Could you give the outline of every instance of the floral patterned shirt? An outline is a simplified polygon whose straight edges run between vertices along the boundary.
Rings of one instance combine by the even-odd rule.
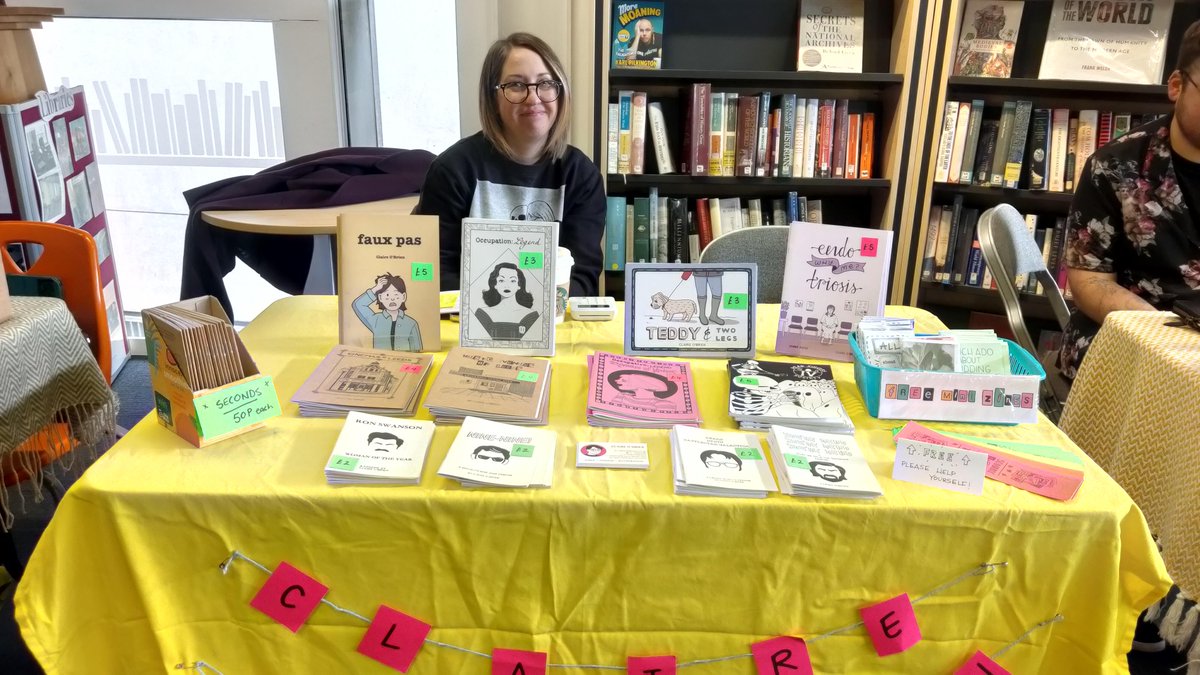
[[[1074,195],[1068,220],[1065,262],[1069,268],[1116,274],[1116,282],[1159,309],[1169,309],[1175,298],[1200,294],[1200,229],[1182,192],[1172,158],[1169,115],[1133,130],[1095,152],[1086,165]],[[1077,309],[1073,311],[1063,339],[1060,365],[1065,376],[1072,378],[1099,326]]]

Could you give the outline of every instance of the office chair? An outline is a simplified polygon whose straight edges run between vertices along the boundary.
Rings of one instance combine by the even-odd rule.
[[[1009,324],[1018,344],[1031,354],[1036,355],[1036,348],[1025,323],[1021,306],[1019,290],[1015,287],[1015,276],[1022,274],[1033,274],[1042,285],[1060,329],[1064,331],[1069,318],[1069,310],[1054,277],[1047,269],[1040,250],[1028,229],[1023,216],[1012,205],[1002,204],[986,210],[979,216],[978,231],[981,251],[1002,298]],[[1056,355],[1052,353],[1042,359],[1048,374],[1042,384],[1040,398],[1043,412],[1057,424],[1070,387],[1053,366]]]
[[[758,303],[779,303],[781,298],[784,270],[790,228],[786,226],[758,226],[731,231],[713,240],[701,252],[699,263],[757,263],[757,283]]]

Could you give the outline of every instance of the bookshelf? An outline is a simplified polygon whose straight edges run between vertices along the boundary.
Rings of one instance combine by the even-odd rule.
[[[907,260],[897,261],[911,270],[900,301],[930,309],[952,325],[965,322],[971,311],[1003,315],[1003,304],[996,290],[944,284],[920,279],[931,211],[960,198],[964,208],[982,210],[1007,202],[1023,214],[1037,214],[1039,229],[1068,215],[1072,193],[1027,189],[1030,151],[1027,140],[1024,171],[1018,188],[986,187],[972,184],[935,182],[940,138],[947,101],[984,101],[984,120],[999,119],[1004,101],[1029,100],[1034,108],[1068,108],[1074,118],[1081,109],[1140,115],[1170,112],[1165,83],[1171,72],[1182,33],[1188,25],[1200,17],[1200,0],[1176,0],[1172,14],[1161,81],[1155,85],[1037,79],[1053,6],[1052,0],[1025,0],[1010,79],[954,76],[953,66],[966,0],[938,0],[934,9],[939,24],[936,30],[940,52],[929,66],[930,93],[921,103],[921,113],[932,121],[924,130],[924,138],[914,138],[913,151],[925,159],[924,174],[913,196],[917,204]],[[1021,308],[1035,327],[1058,329],[1045,297],[1024,293]]]
[[[598,2],[596,52],[598,82],[593,155],[606,179],[608,196],[645,197],[656,187],[660,196],[686,198],[692,211],[698,198],[721,198],[762,199],[765,211],[771,199],[784,199],[791,190],[810,200],[821,199],[824,222],[892,230],[896,233],[893,254],[893,296],[903,288],[908,266],[896,263],[906,255],[915,203],[910,198],[920,172],[919,162],[909,151],[911,134],[927,122],[914,116],[924,57],[928,57],[929,0],[866,0],[864,4],[862,74],[797,72],[799,0],[746,0],[737,4],[722,0],[665,0],[663,64],[660,70],[611,69],[612,0]],[[690,86],[697,83],[711,83],[712,91],[756,96],[764,91],[772,92],[772,109],[778,107],[781,95],[794,94],[799,98],[846,99],[875,116],[873,159],[870,179],[695,176],[677,173],[659,175],[648,124],[644,171],[641,175],[608,173],[608,103],[617,103],[619,90],[646,92],[648,102],[661,104],[676,172],[685,132]],[[606,294],[622,297],[624,272],[604,272]]]

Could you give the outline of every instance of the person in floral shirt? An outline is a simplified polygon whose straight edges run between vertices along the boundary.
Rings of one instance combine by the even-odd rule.
[[[1168,97],[1175,104],[1172,114],[1138,127],[1095,152],[1086,164],[1076,189],[1068,218],[1066,258],[1068,281],[1075,305],[1063,338],[1059,364],[1064,378],[1073,379],[1090,343],[1109,312],[1124,310],[1168,310],[1176,299],[1200,295],[1200,221],[1194,217],[1200,205],[1200,72],[1200,21],[1186,30],[1175,70],[1168,79]]]

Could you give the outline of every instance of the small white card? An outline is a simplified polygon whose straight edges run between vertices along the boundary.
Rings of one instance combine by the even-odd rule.
[[[909,440],[902,440],[897,443],[892,479],[976,495],[982,494],[988,458],[985,453],[957,449]]]
[[[641,443],[579,442],[576,449],[576,468],[612,468],[649,469],[649,464],[647,444]]]

